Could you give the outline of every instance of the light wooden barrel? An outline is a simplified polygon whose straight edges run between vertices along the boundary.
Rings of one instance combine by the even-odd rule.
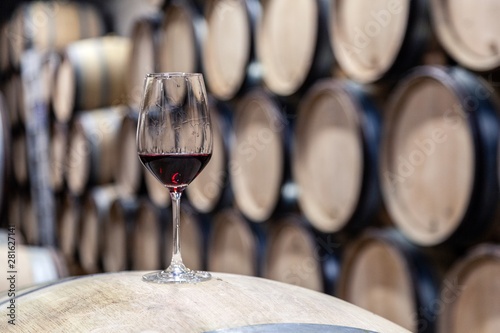
[[[188,199],[195,210],[201,213],[211,213],[229,205],[232,200],[232,195],[229,182],[229,153],[231,137],[231,111],[224,103],[218,102],[212,99],[209,105],[211,115],[211,119],[213,138],[213,153],[209,163],[188,187],[185,192]]]
[[[208,233],[210,222],[207,216],[196,213],[188,203],[184,202],[181,206],[180,219],[180,237],[182,257],[184,263],[188,268],[196,270],[206,270],[206,253]],[[171,217],[172,210],[168,209],[167,214],[169,217],[167,221],[160,221],[160,223],[168,222],[164,236],[164,257],[165,259],[163,268],[167,268],[171,261],[172,253],[173,226]]]
[[[131,253],[132,235],[139,202],[136,197],[120,197],[111,204],[108,216],[103,227],[104,239],[102,253],[102,258],[103,270],[106,272],[116,272],[130,269],[131,257]]]
[[[248,221],[237,211],[231,208],[228,208],[221,211],[214,216],[212,229],[210,235],[208,249],[208,270],[222,272],[247,275],[258,276],[262,275],[262,265],[265,248],[265,236],[264,232],[260,226]]]
[[[204,19],[196,7],[189,1],[173,0],[166,7],[163,23],[160,29],[161,36],[159,46],[159,72],[184,72],[188,73],[201,72],[201,46],[205,37],[206,31],[206,25]]]
[[[300,190],[298,202],[304,214],[315,228],[323,232],[358,231],[371,222],[380,206],[380,194],[378,176],[378,154],[381,124],[378,112],[368,96],[359,85],[346,81],[327,79],[314,85],[301,102],[295,126],[292,164],[293,178]]]
[[[430,1],[433,26],[442,45],[453,58],[462,65],[473,70],[482,71],[488,71],[500,67],[500,59],[499,48],[500,38],[494,32],[498,25],[497,17],[500,13],[500,9],[494,2],[484,1],[469,2],[465,1],[454,1],[432,0]]]
[[[73,263],[77,261],[77,250],[79,239],[80,227],[82,212],[82,199],[74,196],[69,193],[66,193],[63,198],[58,223],[58,242],[60,251],[68,263]]]
[[[61,51],[65,46],[74,41],[81,39],[102,36],[105,32],[105,28],[102,16],[97,8],[90,4],[60,1],[44,2],[46,1],[36,1],[19,6],[11,19],[11,23],[9,35],[11,37],[12,59],[12,65],[19,68],[22,54],[27,50],[32,48],[38,51],[46,51],[50,50]]]
[[[164,208],[160,208],[156,206],[148,199],[142,198],[139,203],[137,214],[132,237],[131,254],[132,270],[155,270],[164,269],[163,265],[164,261],[165,245],[165,231],[171,219],[171,211]]]
[[[433,304],[438,298],[438,281],[433,269],[428,260],[419,249],[408,242],[394,230],[371,230],[353,242],[349,244],[343,256],[338,284],[337,295],[345,300],[390,320],[413,332],[435,332],[436,315],[432,311]]]
[[[65,164],[65,172],[67,185],[70,191],[76,195],[81,195],[89,185],[100,185],[112,182],[115,171],[118,157],[116,149],[119,130],[123,118],[128,111],[127,107],[122,106],[114,107],[82,112],[78,114],[72,126],[69,141],[68,155]]]
[[[289,124],[282,107],[274,97],[262,90],[254,90],[239,101],[233,120],[233,130],[235,138],[230,153],[230,179],[236,205],[246,217],[255,222],[262,222],[271,218],[274,214],[286,209],[289,204],[295,200],[295,191],[290,182],[290,177],[288,167],[289,141]]]
[[[124,194],[130,195],[140,193],[144,188],[144,168],[139,159],[137,151],[136,139],[137,127],[138,113],[132,110],[130,110],[127,116],[124,117],[121,123],[117,143],[117,158],[118,162],[113,174],[115,183],[121,187]]]
[[[228,100],[236,96],[240,91],[259,82],[262,72],[256,60],[255,47],[254,43],[256,24],[260,17],[260,6],[258,0],[210,0],[205,7],[205,18],[208,30],[203,50],[203,68],[209,91],[217,98],[223,100]]]
[[[340,244],[330,235],[315,233],[302,218],[296,215],[290,215],[271,223],[267,245],[264,277],[274,280],[299,286],[314,290],[332,294],[339,271],[339,264],[338,260]]]
[[[57,192],[63,190],[64,186],[64,179],[65,165],[67,161],[68,143],[69,134],[68,131],[68,124],[55,121],[51,124],[49,156],[50,156],[50,173],[51,179],[50,181],[52,189]]]
[[[147,73],[157,73],[159,58],[158,53],[160,36],[159,31],[162,18],[160,14],[154,14],[137,19],[134,23],[131,36],[132,44],[127,73],[127,92],[128,104],[135,108],[140,107],[141,97],[142,99],[144,80]]]
[[[245,332],[262,332],[262,325],[276,329],[265,332],[280,332],[287,331],[281,324],[290,323],[295,330],[287,330],[291,332],[305,332],[300,328],[312,324],[328,325],[319,327],[321,332],[369,332],[402,333],[410,332],[397,325],[358,307],[331,296],[306,289],[260,278],[220,273],[213,273],[213,278],[209,281],[195,285],[173,284],[153,285],[141,281],[141,272],[123,272],[66,279],[26,293],[20,293],[16,300],[16,306],[28,315],[16,317],[16,328],[26,331],[52,331],[56,330],[71,331],[99,331],[122,330],[141,331],[203,332],[222,329],[229,332],[244,331],[240,326],[253,325],[246,328]],[[0,316],[7,319],[9,298],[1,298]],[[6,331],[9,327],[6,319],[0,322],[0,329]],[[85,320],[74,320],[85,314]]]
[[[497,277],[500,272],[500,248],[498,244],[482,244],[470,250],[469,254],[464,258],[459,260],[448,273],[442,283],[440,298],[435,307],[439,312],[439,332],[446,333],[473,332],[484,333],[492,333],[498,330],[500,307],[498,300],[500,296],[500,285]]]
[[[125,86],[131,43],[129,39],[116,36],[108,36],[100,38],[88,39],[72,43],[66,47],[62,61],[57,71],[53,99],[53,106],[56,119],[62,122],[66,122],[70,120],[75,110],[89,110],[127,103]]]
[[[21,245],[16,242],[15,249],[15,286],[13,289],[10,281],[6,279],[11,275],[7,272],[13,270],[8,267],[7,257],[9,249],[8,244],[0,244],[0,253],[5,259],[0,264],[0,268],[5,274],[6,278],[1,279],[0,284],[0,292],[5,292],[12,288],[17,294],[20,289],[39,284],[54,281],[68,276],[67,268],[64,259],[56,249],[51,248]],[[4,327],[2,331],[8,332]]]
[[[367,83],[373,82],[383,78],[400,76],[407,70],[418,62],[423,53],[428,38],[429,32],[427,13],[427,2],[422,0],[412,1],[406,0],[402,1],[384,0],[371,1],[367,3],[361,0],[335,1],[332,7],[330,15],[331,43],[338,64],[349,77],[360,82]]]
[[[266,0],[261,2],[262,6],[262,15],[257,32],[257,46],[258,58],[262,65],[264,82],[269,89],[278,95],[287,96],[291,95],[315,79],[329,75],[333,62],[333,58],[328,38],[328,1],[322,0],[297,0],[292,2],[285,0]]]
[[[119,189],[114,185],[107,185],[93,188],[84,200],[82,208],[80,227],[79,232],[78,253],[81,267],[88,273],[94,273],[102,271],[102,256],[104,245],[106,241],[104,237],[104,228],[105,222],[109,215],[111,205],[120,196]]]
[[[460,68],[422,67],[415,70],[399,83],[389,103],[385,131],[382,146],[381,166],[382,188],[387,208],[394,222],[407,237],[419,245],[432,246],[448,242],[458,245],[468,244],[487,234],[493,222],[498,200],[497,154],[499,134],[498,121],[493,101],[493,90],[471,74]]]

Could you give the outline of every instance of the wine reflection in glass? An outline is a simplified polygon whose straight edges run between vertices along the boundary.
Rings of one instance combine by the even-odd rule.
[[[159,283],[194,283],[207,280],[211,277],[208,272],[191,270],[184,265],[182,260],[179,234],[180,202],[182,193],[208,163],[212,154],[212,131],[205,87],[202,74],[196,73],[160,73],[146,75],[143,97],[138,121],[137,134],[137,147],[140,160],[148,171],[169,190],[172,201],[173,217],[173,240],[172,259],[169,267],[162,271],[149,273],[142,276],[144,281]]]

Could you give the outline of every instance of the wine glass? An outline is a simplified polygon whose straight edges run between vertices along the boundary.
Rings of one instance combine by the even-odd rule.
[[[207,280],[211,277],[208,272],[191,270],[182,263],[179,233],[180,201],[182,193],[191,182],[202,170],[210,160],[212,152],[212,132],[206,92],[202,74],[196,73],[156,73],[146,75],[142,102],[138,120],[137,135],[137,147],[140,160],[148,171],[169,190],[172,201],[173,217],[173,246],[172,259],[169,267],[162,271],[149,273],[142,276],[144,281],[159,283],[194,283]]]

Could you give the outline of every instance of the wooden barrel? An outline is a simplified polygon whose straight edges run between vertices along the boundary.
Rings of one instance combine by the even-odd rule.
[[[258,0],[210,0],[205,7],[205,16],[208,30],[203,50],[203,61],[204,75],[210,92],[217,98],[223,100],[229,100],[247,87],[259,82],[262,73],[256,60],[254,40],[255,26],[260,17],[260,6]]]
[[[133,197],[120,197],[111,204],[110,210],[104,226],[104,238],[102,254],[103,271],[108,272],[115,272],[130,269],[131,257],[131,249],[133,229],[139,204],[137,198]]]
[[[448,242],[460,245],[468,244],[485,235],[492,224],[498,201],[497,155],[499,134],[498,121],[493,101],[493,91],[473,75],[460,68],[429,67],[417,68],[397,85],[388,107],[387,122],[382,144],[381,171],[384,198],[393,221],[408,238],[419,245],[432,246]]]
[[[436,315],[432,313],[432,304],[438,297],[438,281],[433,269],[426,257],[415,247],[394,230],[372,230],[348,245],[343,257],[338,284],[337,295],[343,299],[392,321],[413,332],[435,332],[435,325]]]
[[[259,22],[257,33],[258,58],[262,65],[264,82],[270,90],[279,95],[288,96],[293,94],[316,78],[328,76],[333,63],[333,59],[328,38],[328,1],[322,0],[297,0],[292,2],[285,0],[267,0],[262,2],[262,18]]]
[[[216,214],[213,219],[213,224],[210,236],[208,248],[208,269],[214,271],[255,276],[260,276],[262,272],[262,265],[264,253],[265,235],[261,227],[248,221],[237,210],[228,208]]]
[[[194,5],[190,1],[172,0],[166,8],[163,23],[160,29],[161,36],[159,47],[159,72],[184,72],[188,73],[201,72],[201,46],[205,37],[206,29],[206,25],[204,19]]]
[[[196,270],[206,270],[206,252],[209,226],[210,222],[206,216],[196,213],[188,203],[184,202],[181,206],[180,219],[180,238],[183,262],[188,268]],[[168,213],[169,217],[167,221],[160,221],[163,223],[168,222],[164,238],[164,248],[165,254],[164,269],[171,263],[172,252],[173,227],[171,218],[172,212],[169,208]]]
[[[16,295],[16,310],[22,309],[28,315],[22,316],[17,311],[16,328],[25,331],[52,331],[56,330],[71,331],[125,330],[142,331],[180,331],[203,332],[218,330],[222,332],[311,332],[303,328],[317,328],[312,331],[356,333],[366,332],[407,333],[405,329],[365,310],[331,296],[295,286],[260,278],[220,273],[214,273],[210,281],[195,285],[167,284],[152,285],[141,281],[141,272],[123,272],[82,277],[74,277]],[[4,296],[0,301],[0,315],[6,320],[0,321],[0,329],[5,332],[10,327],[7,321],[9,312],[8,305],[10,299]],[[85,314],[85,320],[73,320]]]
[[[484,333],[497,332],[500,309],[498,301],[500,294],[500,286],[497,278],[500,271],[500,246],[496,244],[482,244],[471,250],[467,256],[456,263],[448,273],[442,283],[441,296],[434,306],[439,311],[439,332],[446,333],[473,332]]]
[[[12,45],[12,62],[15,67],[20,67],[21,57],[25,50],[32,48],[39,51],[55,50],[60,51],[71,42],[86,38],[96,37],[104,34],[105,30],[103,19],[99,11],[92,5],[85,3],[58,1],[47,2],[43,1],[37,1],[20,5],[12,17],[11,30],[9,33]]]
[[[106,185],[108,186],[95,187],[86,197],[83,204],[79,234],[78,252],[81,267],[88,273],[94,273],[102,271],[102,254],[104,247],[104,224],[109,215],[110,208],[112,204],[120,195],[119,188],[113,185]]]
[[[144,187],[144,167],[141,163],[138,157],[136,139],[138,114],[132,110],[130,110],[127,116],[124,117],[121,123],[117,143],[117,156],[118,162],[114,173],[113,174],[115,183],[119,185],[122,189],[122,192],[127,195],[138,194]]]
[[[433,27],[441,44],[452,57],[463,66],[473,70],[482,71],[492,70],[500,67],[500,60],[499,47],[500,39],[494,32],[497,26],[497,17],[500,13],[500,9],[495,3],[486,1],[479,1],[474,3],[457,1],[430,0]]]
[[[57,224],[58,226],[58,240],[59,248],[66,261],[70,264],[74,263],[77,259],[76,252],[78,246],[81,218],[83,212],[82,209],[81,199],[70,194],[67,192],[62,200],[61,210]]]
[[[230,152],[230,179],[237,206],[246,217],[255,222],[263,222],[281,210],[285,210],[286,205],[294,200],[295,191],[289,181],[288,158],[289,151],[288,146],[290,141],[289,124],[280,104],[269,94],[262,90],[254,90],[245,96],[239,103],[234,116],[233,127],[235,139]]]
[[[322,292],[332,294],[339,270],[338,256],[340,244],[333,239],[331,235],[327,235],[316,233],[309,227],[303,219],[296,215],[290,215],[272,223],[267,244],[264,277]]]
[[[131,253],[132,267],[133,270],[155,270],[164,269],[163,265],[164,261],[165,245],[165,231],[171,215],[171,212],[164,208],[160,208],[156,206],[148,199],[142,198],[139,203],[137,214],[132,237]]]
[[[50,164],[51,181],[50,181],[52,189],[57,192],[62,190],[64,186],[64,181],[65,163],[67,162],[68,154],[67,156],[68,148],[68,124],[55,121],[51,124],[49,156]]]
[[[331,42],[334,53],[339,65],[350,78],[363,83],[369,83],[384,78],[401,76],[404,72],[417,63],[423,54],[429,34],[427,11],[427,4],[426,0],[408,1],[396,1],[388,0],[372,1],[368,4],[362,0],[348,1],[335,1],[331,9]]]
[[[20,289],[39,284],[54,281],[68,276],[66,264],[64,259],[56,249],[44,247],[39,247],[23,245],[16,243],[15,248],[15,280],[11,281],[6,278],[0,279],[0,292],[6,292],[12,289],[16,295]],[[7,262],[9,248],[8,246],[13,244],[2,244],[0,247],[0,253],[5,259],[0,264],[0,268],[4,272],[6,277],[10,277],[11,273],[6,273],[13,270],[8,267],[8,260]],[[9,331],[3,328],[2,331]],[[14,281],[14,287],[11,285]]]
[[[309,91],[300,104],[295,127],[292,165],[293,177],[300,191],[298,202],[304,214],[315,228],[324,232],[354,231],[359,230],[371,222],[380,205],[380,194],[378,178],[378,154],[381,124],[377,110],[359,85],[346,81],[330,79],[316,83]]]
[[[142,98],[144,81],[146,74],[158,72],[158,64],[159,58],[158,54],[159,34],[159,30],[162,18],[160,14],[155,14],[137,19],[134,23],[131,36],[132,44],[127,75],[127,90],[128,104],[135,108],[139,108]]]
[[[129,39],[116,36],[108,36],[100,38],[89,39],[71,43],[65,50],[62,61],[57,71],[53,100],[53,106],[56,119],[62,122],[70,121],[74,110],[89,110],[127,103],[125,86],[131,43]]]
[[[231,137],[231,131],[230,116],[231,110],[223,103],[211,100],[210,105],[211,120],[213,137],[213,153],[210,162],[188,187],[185,192],[188,199],[195,210],[201,213],[210,213],[218,210],[223,207],[228,205],[232,200],[232,195],[229,182],[229,171],[228,167],[229,161],[229,153]]]
[[[118,106],[79,113],[74,122],[71,130],[69,142],[68,155],[65,163],[66,180],[69,190],[76,195],[81,195],[89,185],[101,185],[111,182],[116,169],[117,157],[116,152],[117,140],[121,122],[127,111],[127,107]]]

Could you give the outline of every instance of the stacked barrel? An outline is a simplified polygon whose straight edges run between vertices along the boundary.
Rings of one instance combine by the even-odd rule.
[[[155,14],[136,20],[128,39],[115,36],[98,37],[59,45],[46,70],[50,93],[52,182],[58,203],[58,245],[74,274],[134,269],[149,270],[164,268],[169,262],[171,242],[171,216],[168,192],[141,165],[136,154],[135,135],[145,73],[154,72],[203,72],[209,93],[214,137],[214,152],[210,163],[185,192],[181,214],[182,253],[188,268],[261,276],[332,294],[383,316],[414,332],[495,332],[499,316],[499,286],[495,277],[500,268],[498,221],[499,195],[499,135],[497,75],[500,62],[494,25],[498,9],[492,2],[426,1],[237,0],[171,1]],[[19,71],[8,69],[2,80],[5,98],[4,153],[12,157],[3,170],[14,174],[14,191],[8,195],[8,223],[19,225],[28,243],[36,244],[37,226],[36,217],[20,217],[30,215],[26,150]],[[0,66],[16,68],[15,51],[10,56],[0,55]],[[41,45],[42,41],[30,41],[30,47]]]

